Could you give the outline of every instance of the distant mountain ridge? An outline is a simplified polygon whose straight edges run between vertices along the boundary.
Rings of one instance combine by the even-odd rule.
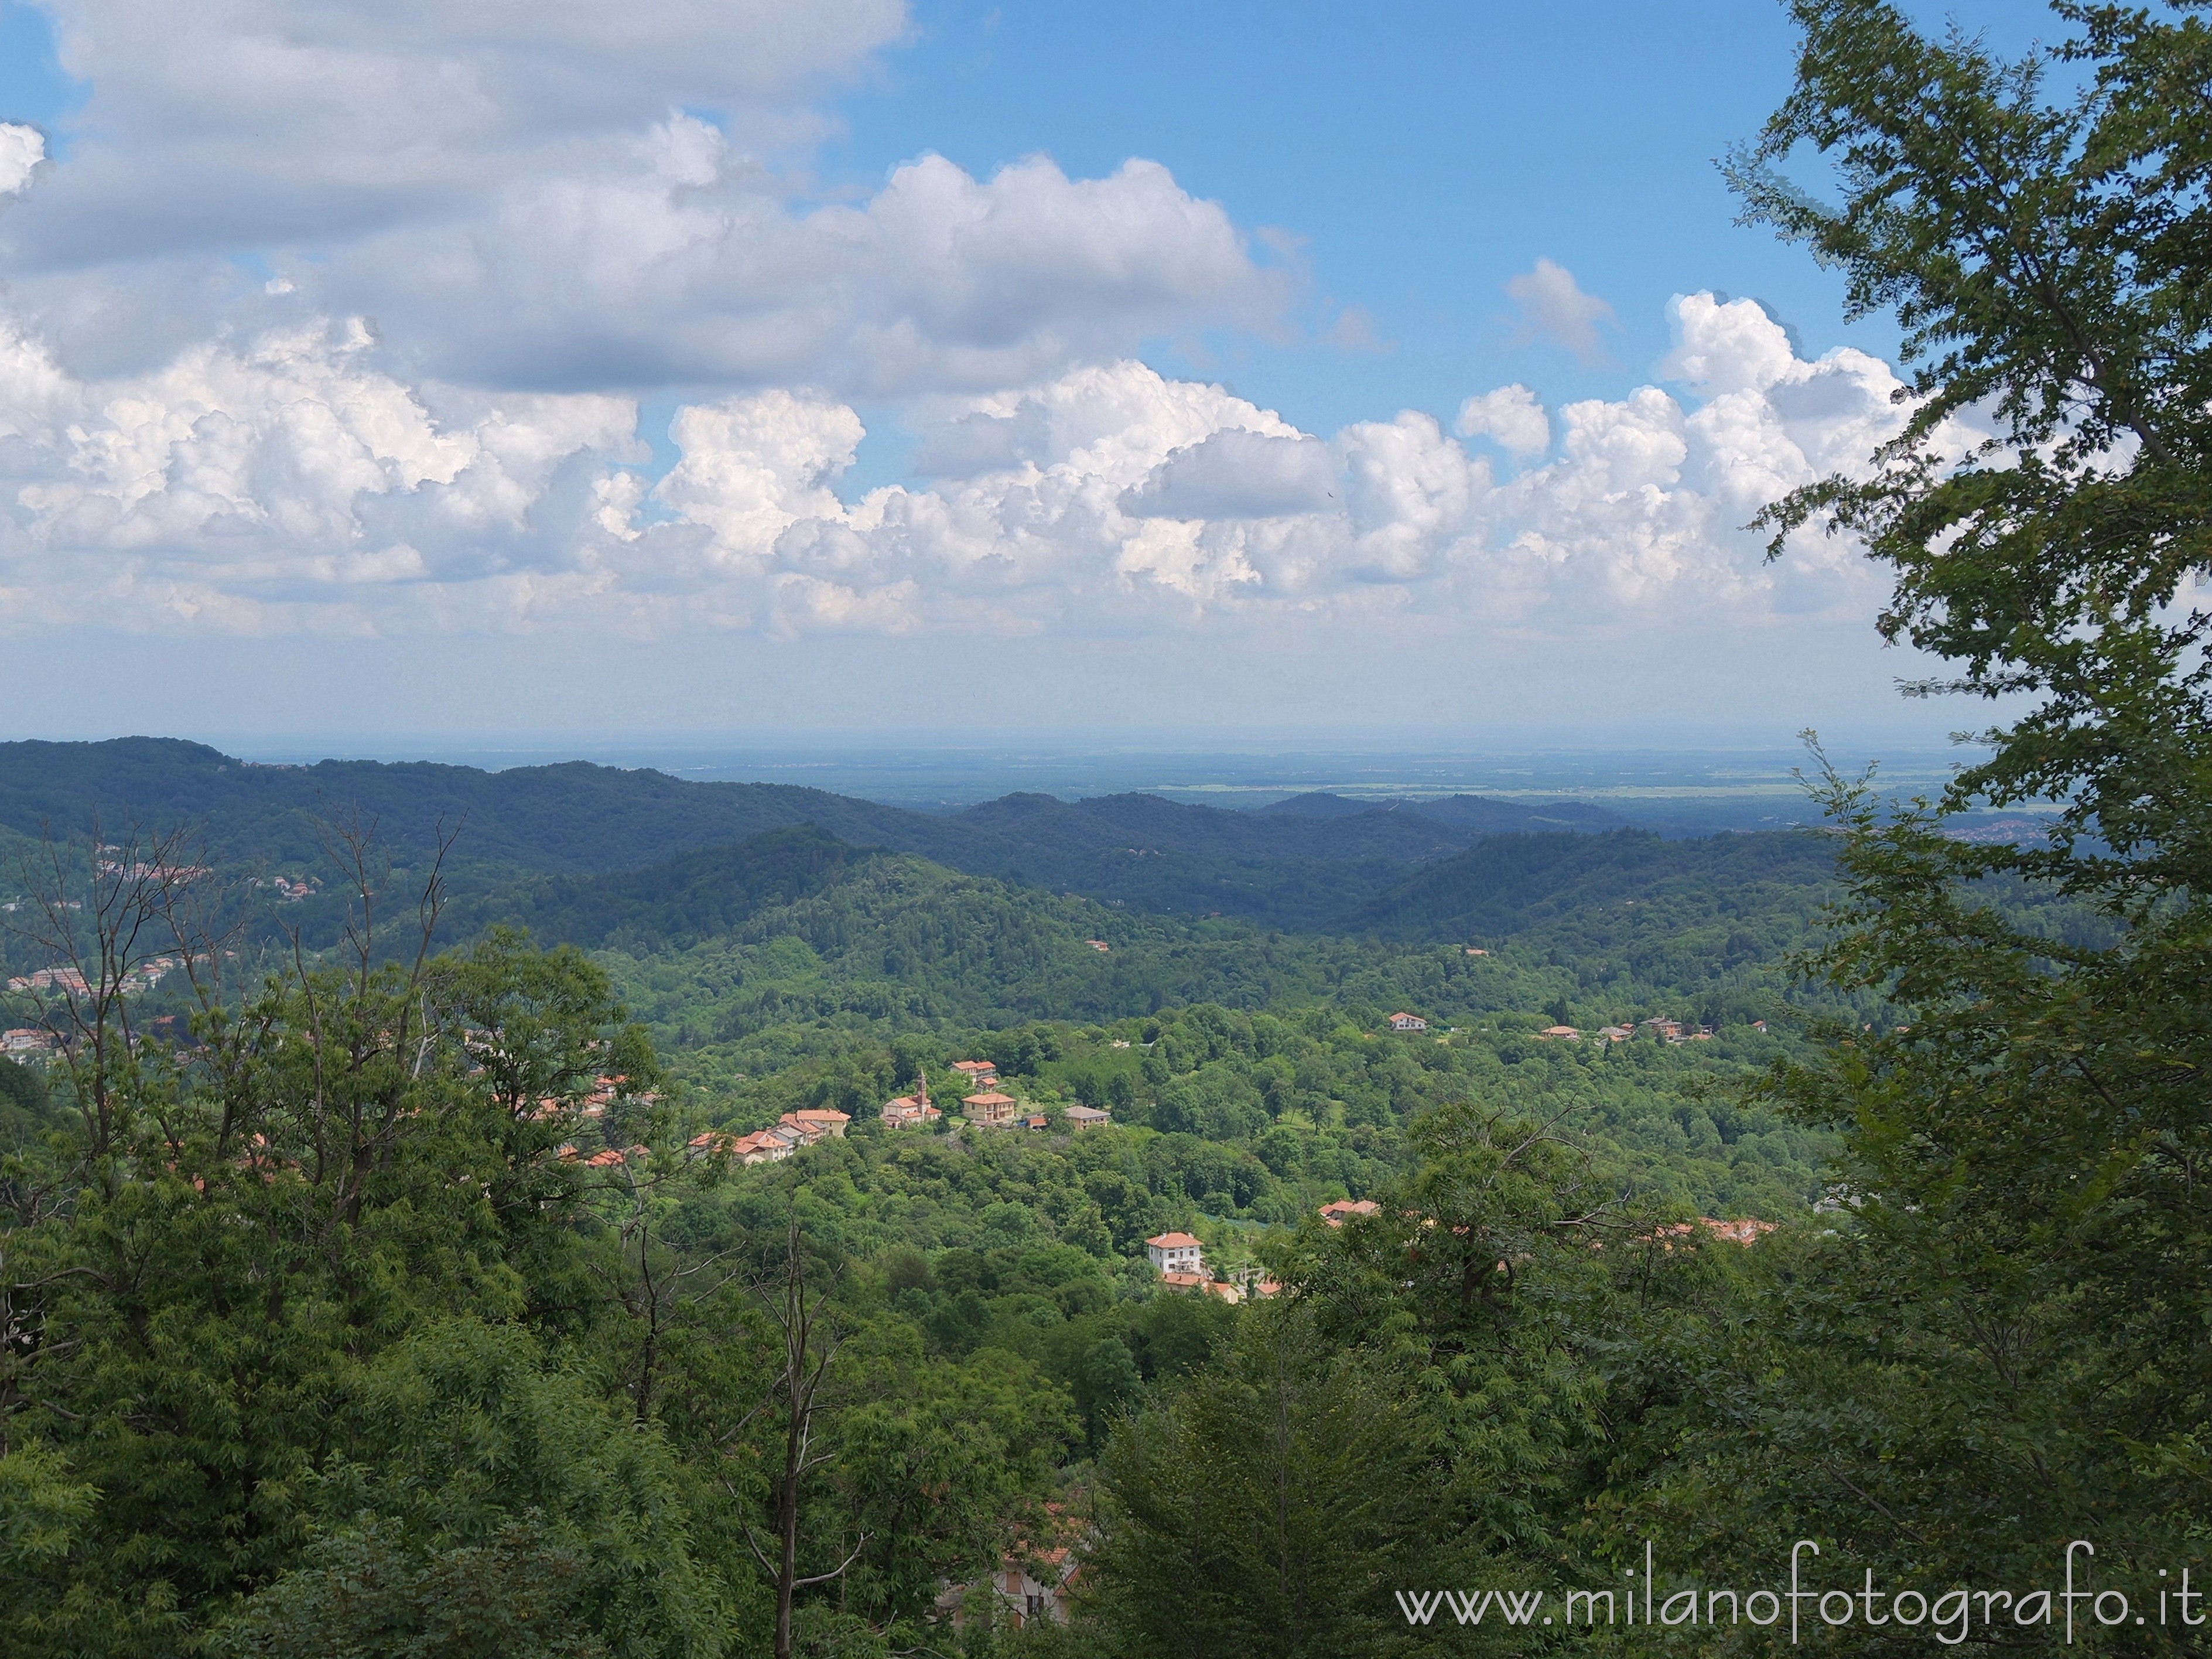
[[[1531,934],[1572,946],[1577,960],[1626,960],[1684,983],[1707,969],[1769,961],[1803,936],[1834,886],[1834,849],[1826,836],[1798,831],[1672,841],[1638,829],[1596,835],[1491,835],[1313,927],[1344,944],[1498,944]],[[988,938],[943,923],[935,906],[945,893],[1021,920],[1019,959],[1060,974],[1074,959],[1084,985],[1104,985],[1077,947],[1095,933],[1126,943],[1207,938],[1202,925],[1097,907],[886,851],[849,846],[808,824],[606,876],[546,876],[459,902],[450,917],[453,938],[466,938],[495,922],[527,927],[539,942],[649,954],[758,931],[765,918],[812,918],[799,929],[825,955],[846,951],[854,938],[826,916],[853,916],[858,893],[877,923],[905,936],[902,958],[963,958],[960,938]]]
[[[322,863],[325,822],[371,822],[403,869],[426,866],[442,836],[459,834],[448,867],[460,895],[509,890],[527,878],[608,876],[699,854],[727,849],[769,832],[811,826],[848,846],[916,854],[948,867],[1150,911],[1241,915],[1284,928],[1310,928],[1390,891],[1420,869],[1497,833],[1609,828],[1616,820],[1592,807],[1533,808],[1471,796],[1378,807],[1316,795],[1246,813],[1128,793],[1068,802],[1040,794],[1014,794],[948,815],[922,813],[792,784],[696,782],[580,761],[493,772],[447,764],[327,760],[299,767],[248,764],[199,742],[141,737],[82,743],[0,742],[0,828],[34,837],[47,830],[82,835],[97,822],[110,839],[125,825],[193,826],[216,859],[301,869]]]
[[[1826,833],[1798,829],[1672,840],[1643,830],[1622,829],[1595,835],[1564,833],[1486,837],[1459,853],[1426,864],[1391,889],[1350,909],[1333,924],[1336,930],[1410,942],[1474,941],[1509,936],[1571,917],[1579,918],[1592,948],[1632,909],[1673,911],[1682,925],[1713,925],[1782,910],[1808,924],[1833,887],[1835,843]]]

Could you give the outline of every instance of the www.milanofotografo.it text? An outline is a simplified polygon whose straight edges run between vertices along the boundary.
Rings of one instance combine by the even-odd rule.
[[[1672,1588],[1680,1581],[1659,1576],[1652,1544],[1645,1542],[1643,1571],[1625,1570],[1620,1589],[1575,1589],[1553,1595],[1540,1589],[1396,1591],[1399,1607],[1412,1626],[1480,1625],[1489,1618],[1510,1625],[1559,1625],[1578,1629],[1641,1625],[1686,1628],[1747,1625],[1770,1629],[1793,1645],[1825,1630],[1855,1625],[1900,1634],[1917,1629],[1949,1646],[2004,1626],[2063,1628],[2068,1644],[2100,1628],[2177,1624],[2200,1627],[2212,1617],[2202,1606],[2205,1594],[2191,1583],[2192,1565],[2158,1570],[2150,1584],[2137,1583],[2135,1596],[2117,1587],[2095,1588],[2081,1576],[2096,1555],[2091,1541],[2076,1539],[2066,1547],[2060,1579],[2055,1588],[1975,1589],[1955,1585],[1936,1590],[1880,1588],[1870,1568],[1859,1589],[1822,1588],[1806,1580],[1820,1552],[1815,1541],[1801,1539],[1791,1548],[1787,1589]]]

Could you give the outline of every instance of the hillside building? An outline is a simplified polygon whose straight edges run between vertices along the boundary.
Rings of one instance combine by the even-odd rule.
[[[1174,1230],[1146,1240],[1147,1253],[1157,1272],[1166,1277],[1176,1274],[1188,1274],[1204,1278],[1201,1241],[1188,1234]]]
[[[742,1164],[753,1165],[782,1161],[791,1156],[795,1144],[769,1131],[763,1130],[738,1138],[732,1146],[732,1153]]]
[[[1018,1102],[1012,1096],[991,1089],[969,1095],[963,1103],[963,1114],[967,1119],[981,1126],[994,1127],[1009,1127],[1020,1113]]]
[[[919,1073],[918,1088],[915,1095],[897,1097],[885,1103],[881,1111],[881,1120],[888,1129],[926,1127],[940,1120],[943,1113],[929,1101],[926,1069]]]
[[[1340,1200],[1322,1205],[1317,1212],[1327,1225],[1340,1228],[1346,1220],[1371,1216],[1379,1212],[1379,1205],[1374,1200]]]

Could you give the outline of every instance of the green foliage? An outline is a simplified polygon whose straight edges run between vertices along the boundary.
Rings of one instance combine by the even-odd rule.
[[[305,1497],[318,1517],[302,1560],[250,1597],[216,1634],[217,1650],[255,1656],[386,1655],[714,1656],[728,1647],[728,1623],[715,1582],[694,1561],[672,1458],[657,1432],[621,1419],[581,1376],[547,1369],[539,1346],[526,1331],[453,1319],[405,1339],[365,1369],[349,1391],[343,1446],[306,1485]]]
[[[1673,1424],[1655,1517],[1725,1571],[1796,1535],[1825,1539],[1829,1571],[1887,1581],[2048,1583],[2072,1539],[2094,1540],[2100,1584],[2141,1586],[2203,1561],[2212,1340],[2200,1279],[2212,1242],[2202,1175],[2212,1144],[2203,1100],[2209,1021],[2206,612],[2188,599],[2207,551],[2206,113],[2212,40],[2198,18],[2094,4],[2059,8],[2077,32],[2057,50],[2074,89],[2054,93],[2045,59],[2004,64],[1973,41],[1927,40],[1892,8],[1857,0],[1803,0],[1798,88],[1735,170],[1753,212],[1843,267],[1857,307],[1895,306],[1919,365],[1909,419],[1866,470],[1797,492],[1770,515],[1782,534],[1818,519],[1858,534],[1898,578],[1884,630],[1950,660],[1964,692],[2023,696],[2027,706],[1937,805],[1887,809],[1863,786],[1827,773],[1820,790],[1844,833],[1835,930],[1807,964],[1846,996],[1881,995],[1894,1016],[1835,1028],[1770,1081],[1769,1097],[1844,1134],[1837,1232],[1760,1258],[1755,1316],[1737,1322]],[[2063,809],[2048,844],[1966,845],[1948,833],[1969,804],[2047,799]],[[1831,208],[1790,187],[1778,168],[1802,143],[1838,161],[1845,200]],[[2118,1633],[2131,1651],[2179,1651],[2187,1638],[2151,1623]],[[1951,420],[1972,414],[1997,436],[1961,455]]]
[[[916,1327],[897,1320],[872,1326],[848,1375],[854,1402],[842,1414],[832,1500],[837,1536],[866,1536],[837,1600],[875,1626],[919,1633],[945,1583],[967,1583],[994,1567],[1011,1531],[1040,1518],[1039,1495],[1054,1488],[1057,1470],[1078,1433],[1063,1394],[1048,1385],[1031,1365],[1003,1350],[985,1348],[961,1363],[931,1363]]]
[[[0,1150],[19,1146],[43,1131],[51,1121],[51,1095],[45,1066],[0,1057]]]
[[[711,847],[634,872],[592,878],[558,876],[466,900],[447,922],[465,936],[493,917],[545,940],[591,947],[683,945],[735,930],[763,910],[786,906],[819,890],[870,856],[811,825],[765,832],[732,846]]]
[[[1425,1632],[1410,1632],[1390,1594],[1403,1585],[1460,1582],[1465,1564],[1437,1481],[1437,1446],[1411,1378],[1372,1351],[1344,1349],[1322,1336],[1304,1308],[1261,1311],[1240,1323],[1233,1344],[1169,1401],[1119,1431],[1100,1471],[1100,1538],[1086,1564],[1088,1609],[1112,1632],[1115,1650],[1136,1655],[1172,1653],[1200,1659],[1264,1652],[1293,1659],[1349,1653],[1386,1655],[1426,1646]]]
[[[2120,903],[2198,881],[2208,745],[2205,609],[2185,596],[2212,544],[2212,302],[2203,278],[2212,209],[2203,189],[2212,150],[2203,116],[2212,34],[2183,9],[2080,4],[2057,9],[2077,31],[2054,52],[2075,90],[2054,91],[2048,56],[2004,63],[1976,42],[1930,40],[1879,0],[1795,0],[1803,40],[1794,93],[1729,169],[1752,219],[1766,222],[1843,271],[1854,311],[1894,308],[1915,372],[1909,417],[1863,472],[1800,489],[1769,511],[1778,535],[1814,522],[1856,533],[1898,578],[1882,629],[1958,666],[1955,690],[2037,699],[1950,791],[1952,803],[2061,800],[2065,807],[2053,849],[2002,859],[2075,887],[2105,885]],[[1831,207],[1792,184],[1780,168],[1802,145],[1836,163],[1845,199]],[[1957,419],[1969,417],[1994,433],[1962,455]]]

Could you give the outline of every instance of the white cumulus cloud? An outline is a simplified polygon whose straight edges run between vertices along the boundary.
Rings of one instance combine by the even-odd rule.
[[[46,154],[44,135],[36,128],[26,125],[0,122],[0,197],[15,196],[22,192]]]
[[[145,375],[83,381],[20,328],[0,345],[0,623],[73,620],[144,627],[515,630],[582,621],[635,633],[706,630],[1081,632],[1165,625],[1203,630],[1235,619],[1424,614],[1526,633],[1864,612],[1879,584],[1850,543],[1803,536],[1772,564],[1744,521],[1777,492],[1859,460],[1904,418],[1889,366],[1850,350],[1807,361],[1757,305],[1696,294],[1674,304],[1678,345],[1662,370],[1691,395],[1655,386],[1547,412],[1519,385],[1470,396],[1452,432],[1419,411],[1315,435],[1219,387],[1170,379],[1131,359],[1064,371],[1020,387],[909,405],[931,482],[840,493],[866,434],[859,413],[834,392],[774,388],[684,405],[669,430],[680,458],[655,481],[629,400],[598,394],[490,393],[395,377],[361,324],[273,332],[251,345],[201,345]],[[1492,438],[1523,465],[1503,478],[1468,436]]]
[[[1583,363],[1595,362],[1603,356],[1598,326],[1612,321],[1614,313],[1609,302],[1583,292],[1571,272],[1548,259],[1540,258],[1530,271],[1516,276],[1505,284],[1507,294],[1515,301],[1522,319],[1521,339],[1545,338],[1565,346]]]
[[[1542,453],[1551,443],[1551,428],[1547,412],[1531,388],[1516,383],[1468,398],[1461,408],[1454,429],[1461,436],[1488,436],[1518,460]]]
[[[556,392],[820,385],[852,395],[990,390],[1123,354],[1163,332],[1274,326],[1292,296],[1285,271],[1263,265],[1221,205],[1193,197],[1158,163],[1133,159],[1102,178],[1071,178],[1046,156],[1026,157],[981,178],[934,155],[907,162],[866,196],[824,187],[811,171],[825,92],[859,76],[909,28],[901,0],[645,0],[612,9],[594,0],[475,0],[365,9],[349,0],[222,0],[181,9],[140,0],[52,0],[61,61],[90,88],[68,158],[7,217],[0,253],[18,302],[70,360],[103,375],[142,372],[224,329],[249,333],[317,315],[372,314],[421,375],[447,381]],[[0,186],[12,153],[0,127]]]

